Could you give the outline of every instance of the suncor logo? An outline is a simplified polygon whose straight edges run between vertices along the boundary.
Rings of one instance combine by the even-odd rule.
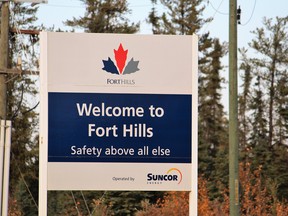
[[[162,184],[164,182],[174,182],[178,184],[180,184],[182,181],[182,174],[180,170],[176,168],[171,168],[164,174],[158,174],[148,173],[147,176],[147,183],[150,184]]]
[[[116,65],[115,62],[109,57],[108,56],[108,60],[102,60],[103,62],[104,67],[102,69],[109,73],[115,74],[118,75],[125,75],[137,72],[139,69],[138,67],[139,61],[134,61],[134,60],[133,56],[130,61],[129,60],[127,64],[128,49],[126,50],[124,50],[124,49],[121,43],[120,44],[117,51],[114,48],[114,60],[116,61]]]

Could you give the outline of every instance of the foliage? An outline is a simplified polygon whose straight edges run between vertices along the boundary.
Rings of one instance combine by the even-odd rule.
[[[98,199],[94,199],[93,202],[93,210],[91,214],[93,216],[100,216],[113,215],[109,205],[108,206],[104,204],[102,198]]]
[[[224,80],[220,74],[223,67],[220,59],[226,54],[227,50],[226,45],[221,43],[217,38],[214,39],[209,36],[209,32],[199,36],[199,59],[198,63],[199,69],[199,89],[198,87],[199,101],[198,109],[199,115],[198,121],[199,129],[199,145],[198,149],[199,155],[199,173],[204,174],[207,179],[209,177],[210,194],[212,198],[218,197],[218,191],[215,186],[214,181],[228,182],[226,178],[228,174],[224,168],[228,167],[227,158],[227,122],[221,101],[221,91]],[[206,23],[210,22],[211,18],[205,19],[202,17],[202,13],[205,8],[203,4],[203,0],[156,0],[152,0],[153,8],[149,15],[148,23],[152,24],[152,28],[153,34],[167,34],[188,35],[197,34],[201,27]],[[159,16],[156,10],[156,6],[159,2],[165,7],[163,14]]]
[[[287,31],[288,17],[274,19],[263,18],[263,27],[257,28],[253,33],[255,37],[248,46],[257,53],[257,57],[250,57],[245,49],[241,50],[242,60],[240,70],[243,74],[242,93],[239,97],[239,128],[241,157],[240,176],[240,192],[241,214],[246,215],[287,215],[288,205],[286,201],[288,197],[288,111],[288,83],[287,79],[288,53],[288,40]],[[221,59],[226,53],[226,45],[215,38],[211,38],[208,32],[199,36],[199,164],[198,215],[229,215],[228,182],[228,143],[227,121],[221,102],[221,91],[224,80],[220,77],[223,70]],[[8,75],[8,92],[7,119],[12,119],[13,128],[12,135],[9,216],[37,215],[38,181],[38,115],[35,111],[38,102],[33,100],[34,96],[38,94],[35,79],[30,75],[17,76]],[[167,192],[164,197],[162,192],[116,192],[50,191],[48,195],[49,215],[135,215],[139,216],[152,215],[187,215],[189,210],[189,196],[187,192]],[[189,35],[198,33],[205,23],[210,22],[210,18],[202,19],[202,13],[205,9],[202,0],[152,0],[153,7],[147,21],[152,25],[153,34],[168,34]],[[84,16],[79,18],[74,18],[65,22],[67,26],[83,28],[85,32],[118,33],[136,33],[139,29],[139,24],[132,23],[124,16],[130,13],[126,0],[121,1],[111,0],[82,0],[87,7]],[[21,42],[19,35],[12,33],[10,37],[10,67],[16,67],[18,55],[23,56],[23,49],[32,59],[24,61],[22,67],[30,70],[38,67],[33,48],[37,38],[36,34]],[[17,25],[12,19],[10,26],[14,28],[36,29],[33,23],[36,19],[35,15],[37,7],[32,8],[21,4],[13,4],[13,19],[17,19]],[[159,2],[165,10],[162,15],[157,15],[156,6]]]
[[[251,164],[247,163],[241,163],[239,169],[239,174],[241,185],[240,201],[241,205],[240,207],[241,215],[259,216],[260,215],[268,216],[272,215],[277,216],[282,216],[287,215],[288,207],[288,203],[285,201],[280,201],[277,197],[275,192],[278,186],[274,181],[274,180],[261,178],[262,170],[261,166],[256,169],[251,169]],[[139,209],[132,214],[118,214],[113,211],[110,204],[105,204],[102,196],[93,200],[92,204],[93,208],[90,210],[90,214],[94,216],[119,215],[152,216],[164,216],[168,215],[175,216],[182,215],[184,216],[189,214],[189,192],[177,192],[167,192],[165,196],[161,199],[158,199],[155,204],[151,203],[147,200],[143,200],[141,203],[141,211]],[[222,189],[222,199],[215,200],[211,200],[209,196],[209,191],[207,187],[207,180],[203,176],[199,176],[198,183],[198,216],[220,216],[229,215],[229,205],[228,188]],[[82,204],[78,199],[75,199],[76,203],[74,203],[71,199],[71,192],[66,192],[66,201],[71,200],[71,205],[65,207],[62,211],[57,214],[47,214],[50,215],[89,215],[83,211]],[[13,204],[10,210],[10,215],[16,216],[27,215],[25,214],[21,214],[17,209],[17,201],[11,200]]]
[[[261,178],[261,166],[254,170],[251,170],[251,164],[247,163],[241,163],[239,169],[241,188],[240,201],[241,205],[240,210],[242,215],[257,216],[262,215],[267,216],[269,215],[282,216],[287,214],[288,207],[288,203],[279,201],[275,193],[277,185],[271,180]],[[189,209],[189,194],[186,192],[169,192],[166,196],[155,204],[152,205],[147,202],[143,202],[144,209],[136,213],[136,216],[148,216],[181,215],[188,215]],[[229,215],[229,206],[228,187],[222,191],[222,199],[214,200],[210,200],[209,193],[207,186],[207,180],[201,176],[198,178],[198,216],[218,216]]]
[[[205,19],[201,18],[202,13],[205,8],[202,4],[203,0],[159,0],[163,7],[164,5],[165,11],[162,15],[158,16],[155,5],[156,6],[158,2],[157,0],[151,0],[153,6],[152,10],[149,15],[148,23],[152,24],[152,28],[153,34],[169,34],[191,35],[198,32],[201,27],[206,23],[211,21],[211,18]]]
[[[98,0],[82,0],[86,7],[86,11],[84,16],[77,19],[75,16],[72,20],[68,20],[64,23],[68,26],[84,28],[85,32],[96,33],[136,33],[139,29],[139,23],[137,24],[133,23],[129,24],[128,19],[124,15],[131,13],[127,6],[127,1],[125,0],[120,1],[116,0],[104,0],[106,1]]]
[[[20,209],[19,211],[19,206],[16,199],[15,201],[14,199],[10,197],[8,203],[9,206],[8,213],[9,216],[20,216],[22,215]]]
[[[288,17],[281,18],[277,17],[274,19],[263,18],[263,27],[258,28],[252,32],[255,37],[249,44],[250,48],[255,51],[257,55],[249,58],[247,50],[242,49],[241,53],[242,57],[241,72],[244,71],[243,80],[243,91],[239,98],[240,108],[239,112],[240,126],[240,146],[242,158],[247,162],[251,163],[253,169],[260,166],[262,167],[262,177],[274,179],[281,190],[276,189],[276,194],[279,199],[288,199],[287,190],[283,189],[287,186],[288,174],[288,165],[287,161],[288,153],[287,109],[288,105],[287,97],[288,93],[287,68],[288,64],[287,58],[288,52],[288,34],[287,30],[288,24]]]
[[[204,175],[211,182],[210,186],[214,188],[214,194],[218,193],[215,187],[214,187],[216,179],[224,181],[228,173],[224,173],[223,171],[228,169],[218,169],[221,167],[223,168],[228,166],[226,158],[227,158],[227,130],[226,126],[227,122],[224,115],[223,106],[221,103],[221,85],[223,81],[220,74],[222,67],[220,60],[225,53],[225,47],[221,46],[219,39],[212,40],[211,50],[205,54],[206,62],[201,65],[202,72],[199,76],[199,103],[198,107],[199,113],[198,123],[199,131],[199,145],[198,149],[199,155],[199,173]],[[221,170],[221,173],[217,172],[217,170]],[[219,157],[221,153],[223,156]]]
[[[179,215],[183,216],[188,215],[189,211],[188,212],[189,206],[189,193],[187,192],[167,192],[167,194],[162,198],[164,199],[159,199],[156,204],[150,204],[147,200],[143,202],[142,201],[143,210],[136,213],[135,216],[163,216],[168,215],[175,216]]]
[[[133,191],[107,191],[103,197],[103,203],[107,205],[112,210],[115,215],[134,215],[134,213],[138,210],[142,209],[141,202],[145,201],[143,200],[147,200],[150,202],[155,203],[156,201],[157,200],[163,196],[163,192]]]
[[[38,135],[38,114],[35,110],[38,104],[34,99],[38,92],[35,78],[30,75],[32,74],[19,76],[14,74],[7,75],[7,119],[12,120],[12,135],[11,146],[10,169],[10,174],[9,191],[11,199],[9,207],[10,214],[18,215],[22,214],[29,215],[36,215],[38,206]],[[33,35],[23,38],[23,35],[11,32],[9,36],[9,68],[17,68],[21,65],[17,65],[17,58],[23,58],[21,69],[28,71],[33,70],[37,67],[36,54],[34,46],[37,41],[37,36]],[[16,3],[11,5],[10,28],[19,32],[19,28],[26,28],[35,29],[32,22],[36,21],[36,14],[38,7],[32,8]]]
[[[240,53],[242,58],[241,61],[240,70],[242,70],[244,74],[240,74],[242,81],[243,79],[243,83],[241,86],[242,90],[242,94],[239,95],[239,119],[238,117],[239,123],[239,141],[240,153],[244,154],[239,156],[243,157],[247,157],[247,151],[249,150],[248,141],[249,140],[247,140],[251,130],[251,123],[249,117],[247,116],[247,112],[249,109],[250,104],[252,100],[251,98],[252,96],[251,88],[252,76],[252,68],[251,63],[248,58],[247,55],[248,50],[243,48],[244,49],[240,49]],[[248,158],[244,158],[245,161]]]
[[[253,58],[252,61],[253,62],[258,74],[259,74],[265,83],[268,88],[267,94],[268,100],[268,108],[267,106],[268,114],[268,136],[269,144],[272,145],[276,142],[277,138],[275,135],[275,131],[279,126],[275,125],[275,117],[277,120],[278,116],[274,111],[276,103],[276,97],[278,93],[276,88],[282,76],[286,76],[286,72],[287,72],[285,68],[288,64],[287,58],[288,48],[288,43],[287,39],[288,35],[288,32],[286,32],[288,21],[288,17],[282,18],[277,17],[275,22],[273,22],[273,19],[268,19],[264,18],[263,23],[265,27],[258,28],[253,32],[256,38],[249,44],[254,50],[258,52],[260,58]]]

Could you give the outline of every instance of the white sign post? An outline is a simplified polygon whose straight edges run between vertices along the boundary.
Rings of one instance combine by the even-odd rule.
[[[191,204],[190,215],[197,215],[197,96],[197,60],[197,36],[160,36],[113,34],[55,33],[41,33],[41,108],[40,173],[40,205],[46,205],[41,210],[40,216],[47,214],[47,190],[126,190],[149,191],[191,191]]]

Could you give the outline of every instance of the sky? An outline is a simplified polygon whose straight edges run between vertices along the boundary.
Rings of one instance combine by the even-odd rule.
[[[247,46],[247,43],[254,37],[250,32],[258,27],[262,26],[263,17],[271,18],[275,18],[276,16],[283,17],[288,15],[288,11],[287,0],[238,0],[237,5],[241,7],[242,11],[241,16],[241,25],[238,25],[238,46],[240,47]],[[39,4],[38,22],[43,24],[44,26],[65,29],[71,29],[63,24],[63,21],[75,17],[77,18],[84,15],[85,7],[80,0],[48,0],[48,4]],[[211,17],[214,19],[211,23],[204,25],[199,33],[210,32],[211,36],[217,37],[222,41],[228,41],[229,31],[228,27],[229,15],[229,0],[204,0],[206,8],[203,14],[203,17]],[[145,22],[152,7],[151,0],[127,0],[132,13],[126,17],[133,22],[140,22],[141,26],[140,34],[151,34],[151,27]],[[159,5],[158,11],[162,11],[163,7]],[[76,29],[77,33],[83,31],[82,29]]]
[[[248,48],[248,44],[254,37],[251,31],[263,26],[263,18],[266,17],[268,18],[283,17],[288,15],[288,11],[287,0],[237,0],[237,4],[241,9],[241,23],[238,27],[238,47],[240,48],[244,47]],[[78,18],[84,15],[85,7],[80,0],[48,0],[48,4],[39,4],[38,17],[38,23],[42,24],[46,27],[55,27],[55,29],[61,28],[63,30],[71,30],[71,28],[64,25],[62,21],[71,20],[73,17]],[[210,36],[219,38],[221,42],[228,42],[229,34],[229,0],[203,0],[204,4],[206,8],[203,13],[203,18],[213,18],[213,21],[203,26],[199,33],[203,33],[210,32]],[[151,0],[127,0],[132,13],[126,16],[132,22],[140,22],[140,30],[139,34],[152,34],[151,27],[147,24],[146,20],[150,11],[151,11],[152,5]],[[223,97],[222,101],[227,113],[228,101],[228,88],[226,83],[223,87]],[[228,81],[228,58],[227,56],[223,59],[223,63],[226,68],[223,72],[223,77]],[[164,7],[159,4],[158,8],[159,16]],[[83,32],[83,29],[74,29],[78,32]]]

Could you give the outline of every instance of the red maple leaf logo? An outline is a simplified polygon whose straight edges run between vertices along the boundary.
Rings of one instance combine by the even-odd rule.
[[[116,50],[114,49],[115,58],[117,66],[119,70],[119,71],[121,75],[125,66],[128,52],[128,50],[124,50],[122,45],[121,42],[118,48],[118,50]]]
[[[127,62],[128,50],[124,50],[122,45],[121,42],[117,50],[114,49],[114,54],[116,62],[116,65],[110,57],[109,56],[107,60],[102,60],[103,62],[104,67],[102,69],[109,73],[120,75],[122,75],[131,74],[136,72],[139,71],[138,65],[139,63],[139,61],[135,61],[133,57],[132,57],[130,61]]]

